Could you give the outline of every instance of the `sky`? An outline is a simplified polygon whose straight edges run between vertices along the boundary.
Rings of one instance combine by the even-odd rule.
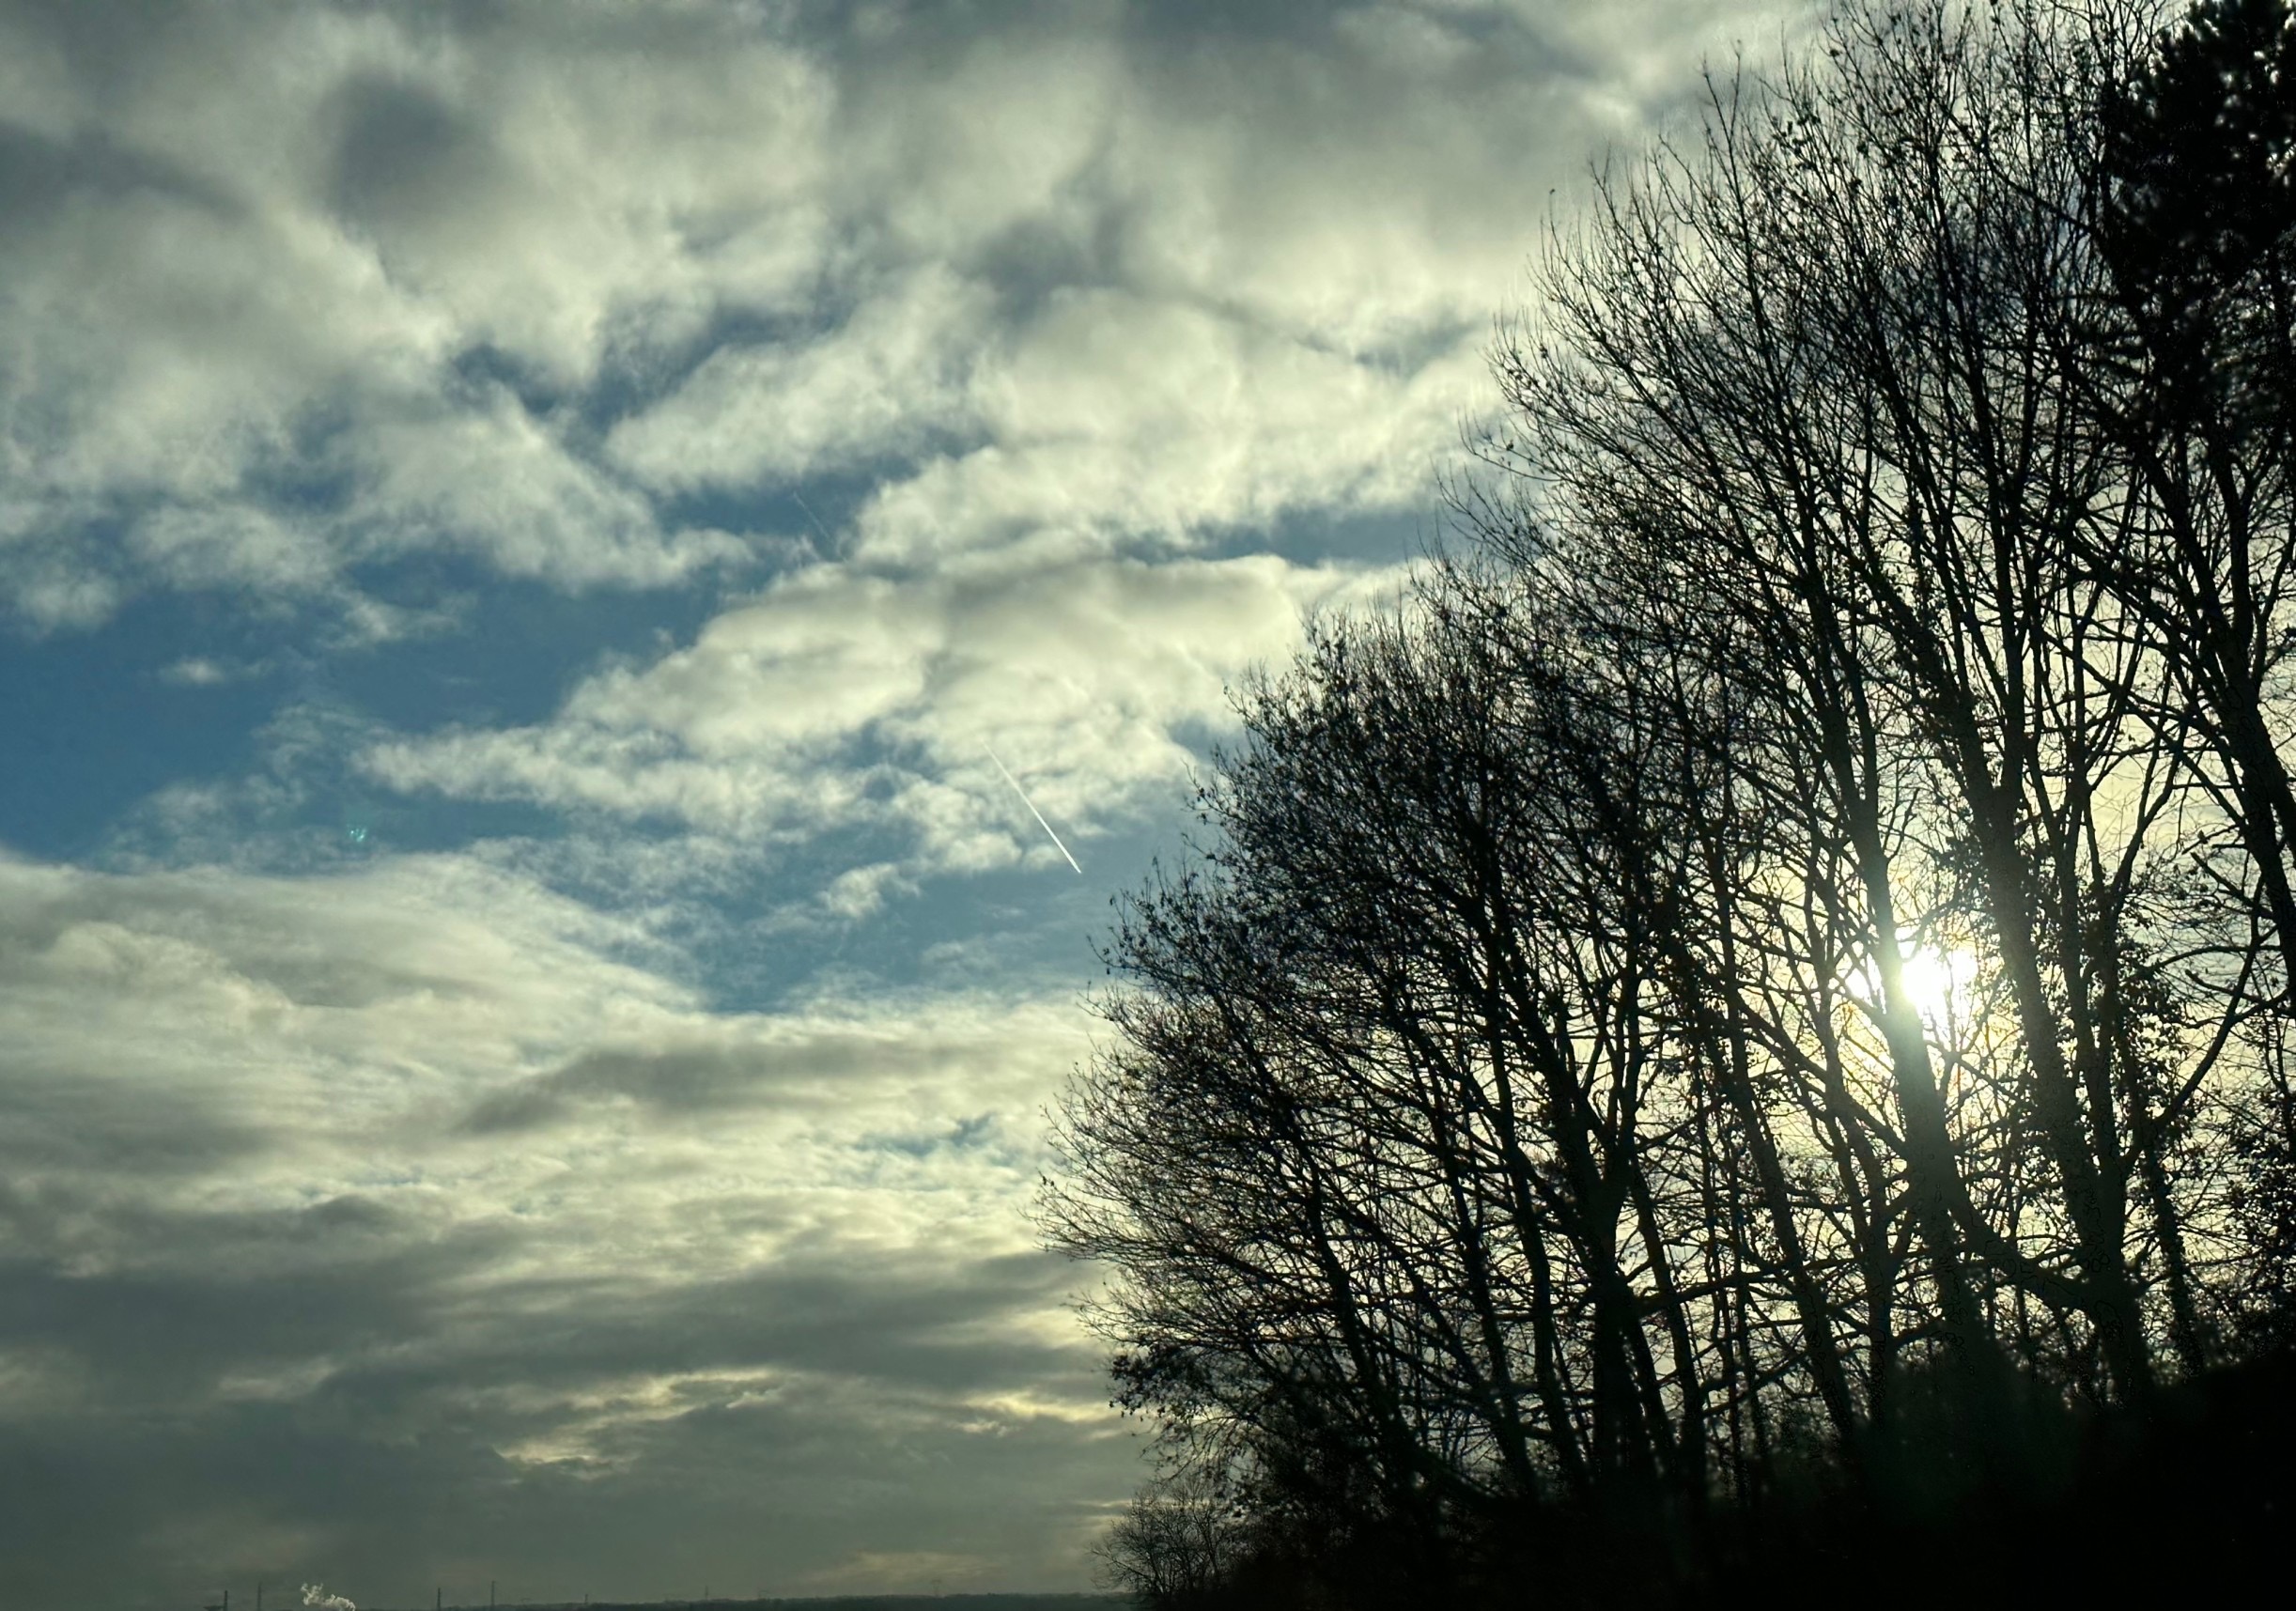
[[[557,0],[401,4],[0,0],[0,1551],[11,1605],[163,1609],[316,1580],[366,1606],[683,1595],[1088,1587],[1091,1541],[1145,1473],[1078,1308],[1095,1273],[1043,1251],[1031,1218],[1048,1104],[1093,1048],[1109,899],[1187,853],[1191,778],[1233,730],[1228,689],[1291,654],[1316,615],[1388,608],[1443,522],[1437,486],[1496,394],[1484,364],[1496,315],[1523,305],[1543,225],[1585,205],[1590,171],[1694,112],[1701,60],[1775,54],[1789,7],[1714,0],[1431,0],[1369,5]]]

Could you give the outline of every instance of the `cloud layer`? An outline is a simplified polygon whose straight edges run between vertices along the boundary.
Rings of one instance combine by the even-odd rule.
[[[1221,561],[1022,561],[945,567],[923,577],[892,578],[836,564],[813,566],[712,621],[692,643],[642,667],[613,667],[578,684],[554,720],[540,725],[379,742],[362,757],[367,773],[389,787],[652,819],[743,844],[835,832],[877,834],[900,875],[970,872],[1061,856],[1016,805],[996,761],[1020,770],[1035,806],[1086,836],[1146,795],[1176,797],[1192,755],[1177,736],[1225,725],[1228,687],[1255,664],[1281,658],[1297,645],[1303,619],[1316,610],[1374,604],[1395,579],[1256,556]]]
[[[520,1507],[569,1483],[638,1502],[666,1482],[777,1536],[777,1582],[832,1572],[862,1542],[895,1547],[908,1522],[849,1514],[811,1541],[772,1506],[841,1471],[856,1492],[903,1484],[915,1458],[949,1462],[1013,1437],[1106,1497],[1114,1469],[1095,1370],[1061,1308],[1076,1275],[1035,1253],[1014,1209],[1038,1167],[1034,1107],[1087,1044],[1073,1005],[970,994],[747,1015],[706,1012],[683,986],[611,954],[637,937],[587,911],[465,862],[412,857],[349,875],[276,880],[211,872],[112,876],[0,861],[0,1035],[13,1050],[0,1187],[0,1439],[85,1479],[44,1498],[12,1490],[9,1558],[41,1559],[41,1534],[76,1503],[110,1517],[113,1572],[183,1582],[228,1565],[259,1572],[280,1539],[323,1540],[334,1572],[409,1591],[467,1549],[523,1573],[587,1574],[595,1591],[637,1592],[643,1565],[559,1539]],[[939,1542],[1054,1581],[1086,1513],[1015,1467],[999,1488],[945,1493]],[[370,1510],[353,1503],[351,1461],[381,1480],[412,1482],[428,1449],[489,1491],[518,1491],[499,1538],[444,1526],[449,1506]],[[236,1448],[242,1438],[296,1467],[247,1484],[187,1487],[167,1450]],[[675,1474],[690,1454],[746,1466],[740,1436],[812,1470],[766,1495],[711,1491],[717,1472]],[[70,1592],[78,1567],[52,1554],[40,1593]],[[103,1462],[151,1456],[143,1476]]]
[[[505,2],[0,0],[0,654],[28,697],[0,842],[87,847],[0,860],[0,1552],[30,1601],[169,1606],[211,1580],[317,1581],[385,1606],[503,1579],[505,1600],[770,1588],[1080,1587],[1088,1536],[1138,1474],[1068,1298],[1086,1278],[1038,1254],[1026,1218],[1042,1107],[1088,1046],[1089,926],[1168,837],[1236,678],[1291,653],[1309,616],[1392,599],[1466,416],[1487,406],[1481,347],[1539,234],[1607,142],[1633,148],[1695,96],[1700,54],[1767,45],[1807,5],[1422,0],[1364,5],[522,0]],[[1079,882],[998,769],[1001,761],[1079,858]]]
[[[1477,389],[1477,348],[1491,308],[1507,295],[1550,180],[1675,94],[1701,37],[1745,19],[1701,10],[1696,35],[1575,17],[1571,9],[1446,5],[1179,12],[1090,4],[1018,8],[993,20],[883,4],[840,12],[728,4],[163,8],[75,2],[0,13],[0,267],[1,589],[34,624],[90,622],[147,588],[225,588],[337,603],[394,560],[433,550],[561,586],[657,586],[759,558],[759,536],[804,531],[785,518],[739,536],[676,508],[676,494],[866,476],[851,535],[858,552],[910,560],[1052,526],[1078,544],[1171,539],[1301,508],[1406,507]]]

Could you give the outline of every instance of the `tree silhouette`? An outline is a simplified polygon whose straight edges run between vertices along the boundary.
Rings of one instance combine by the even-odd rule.
[[[1882,1551],[1908,1526],[1963,1524],[2038,1561],[2003,1517],[2076,1532],[2095,1571],[2114,1556],[2099,1473],[2206,1396],[2205,1373],[2282,1339],[2296,1253],[2296,1118],[2283,1053],[2296,941],[2287,895],[2296,820],[2283,763],[2289,520],[2283,198],[2296,194],[2278,68],[2293,36],[2285,6],[2209,6],[2165,35],[2138,6],[1957,7],[1849,8],[1813,53],[1714,83],[1701,138],[1599,181],[1590,216],[1547,243],[1534,308],[1505,325],[1493,358],[1507,412],[1472,441],[1487,470],[1452,498],[1475,556],[1436,565],[1396,618],[1325,624],[1297,665],[1242,691],[1243,744],[1219,755],[1200,799],[1208,843],[1126,902],[1109,944],[1111,1045],[1063,1100],[1044,1218],[1056,1246],[1107,1262],[1121,1402],[1156,1417],[1180,1493],[1218,1493],[1242,1520],[1224,1576],[1278,1559],[1326,1603],[1451,1602],[1532,1583],[1552,1601],[1657,1600],[1820,1538]],[[1208,1592],[1133,1575],[1159,1605]]]

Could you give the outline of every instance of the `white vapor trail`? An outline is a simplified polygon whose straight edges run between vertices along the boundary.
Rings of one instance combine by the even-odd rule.
[[[1030,799],[1017,781],[993,751],[988,751],[989,757],[1024,804],[1028,808],[1069,864],[1081,876],[1081,868],[1046,819]]]
[[[340,1595],[329,1594],[322,1584],[306,1584],[303,1586],[303,1605],[318,1611],[357,1611],[353,1602]]]
[[[830,552],[833,554],[836,548],[836,542],[823,523],[799,494],[793,489],[790,494],[829,547]]]

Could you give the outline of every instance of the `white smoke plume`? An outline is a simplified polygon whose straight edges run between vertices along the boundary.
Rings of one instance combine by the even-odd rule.
[[[322,1584],[304,1584],[303,1588],[303,1604],[317,1611],[357,1611],[354,1603],[346,1597],[328,1593]]]

